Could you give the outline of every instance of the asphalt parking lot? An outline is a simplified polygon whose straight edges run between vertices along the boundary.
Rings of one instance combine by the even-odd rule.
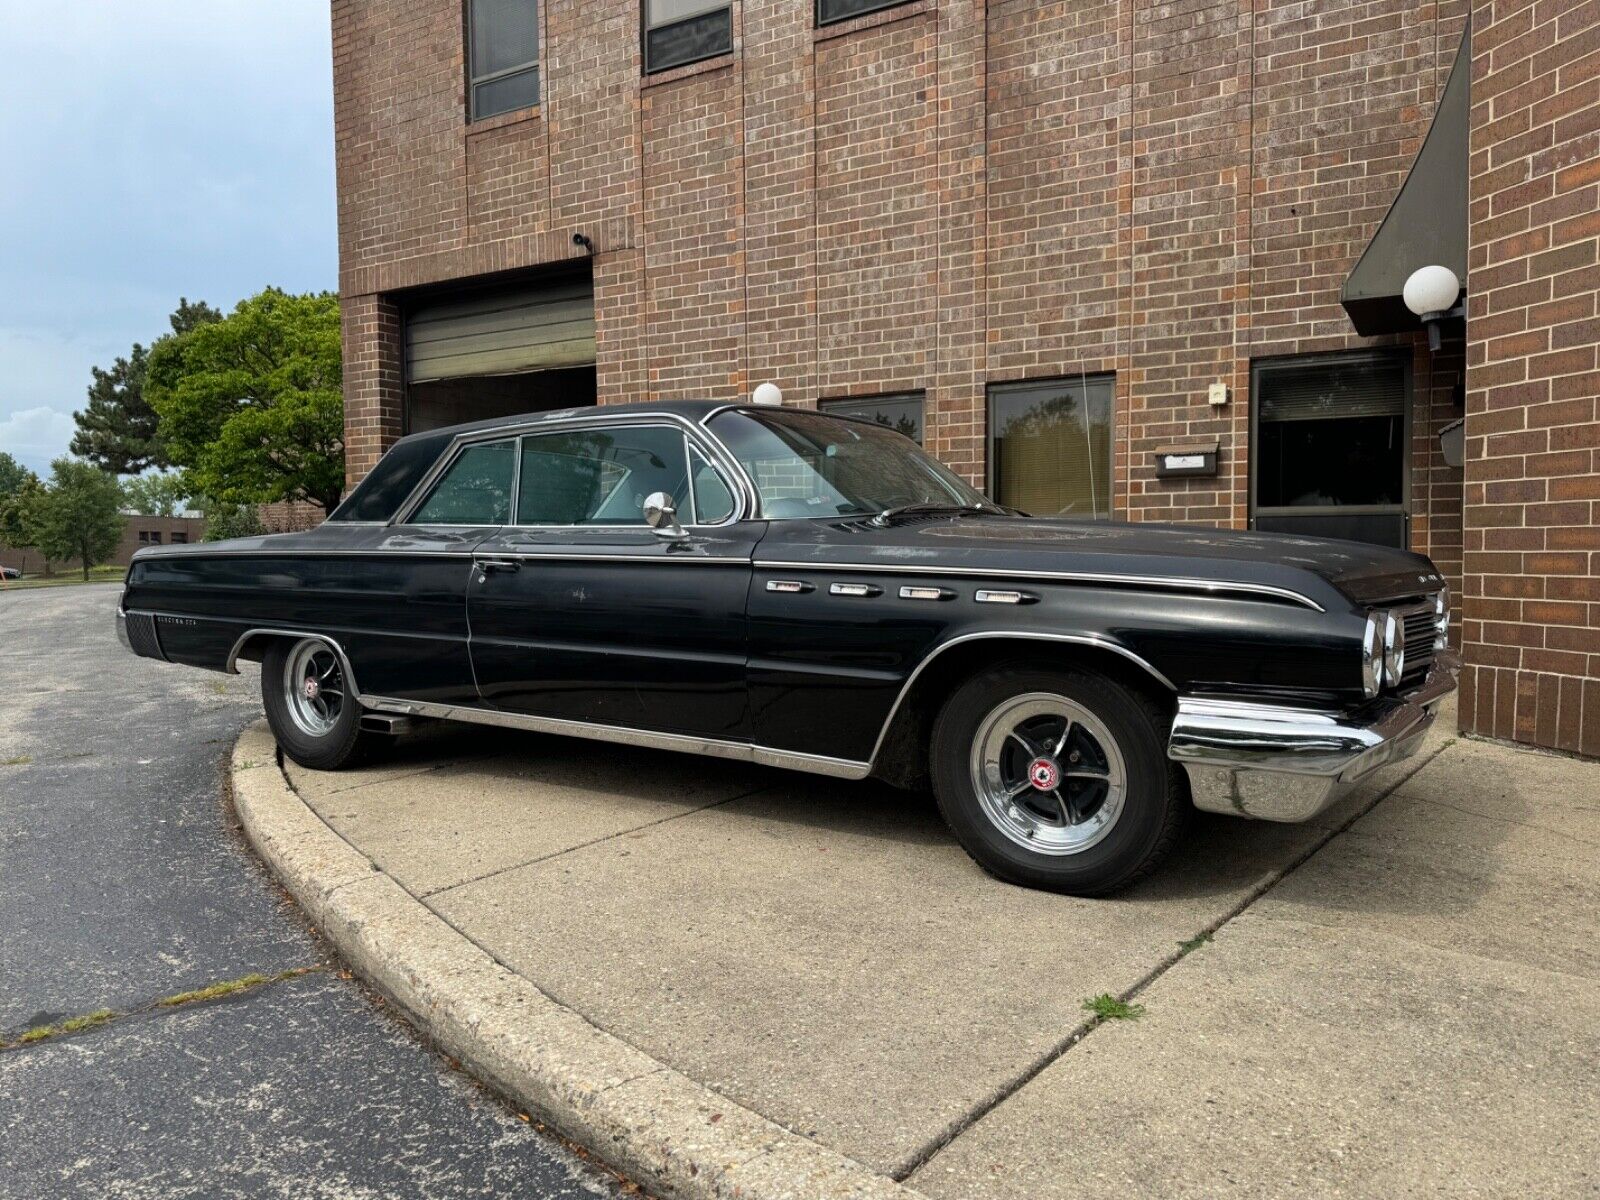
[[[111,621],[119,588],[102,584],[0,595],[0,1042],[106,1008],[119,1014],[95,1028],[0,1050],[0,1197],[365,1196],[446,1198],[508,1194],[568,1198],[617,1195],[611,1176],[595,1170],[450,1067],[347,977],[240,841],[222,799],[223,763],[241,726],[260,713],[255,679],[190,672],[135,658],[118,646]],[[254,976],[268,978],[221,999],[162,1006],[161,998]]]

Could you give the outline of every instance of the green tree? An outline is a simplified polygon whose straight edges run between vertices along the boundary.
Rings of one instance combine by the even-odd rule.
[[[0,500],[0,544],[23,552],[21,570],[27,571],[26,550],[36,547],[35,517],[44,493],[44,485],[32,471],[22,467],[7,455],[0,453]],[[48,574],[48,561],[43,566]]]
[[[121,538],[125,522],[121,514],[122,492],[114,475],[91,464],[65,457],[54,460],[50,482],[42,497],[30,505],[24,521],[31,527],[35,545],[49,558],[64,560],[76,558],[81,561],[84,579],[88,580],[90,567],[108,558],[115,550]]]
[[[202,511],[206,521],[205,541],[218,541],[241,537],[258,536],[265,532],[255,506],[233,504],[221,501],[207,500],[202,502]]]
[[[116,474],[136,474],[148,468],[168,465],[160,443],[157,417],[143,395],[151,349],[136,343],[127,357],[118,357],[109,369],[93,367],[86,408],[73,414],[78,427],[70,447],[72,453]],[[204,302],[191,303],[184,297],[169,318],[171,332],[156,341],[157,346],[172,337],[182,335],[203,324],[220,321],[222,313]]]
[[[170,461],[183,469],[190,492],[237,505],[306,500],[331,512],[342,496],[344,477],[342,377],[338,301],[332,293],[293,295],[272,287],[241,303],[222,321],[197,327],[154,348],[147,378],[147,396],[158,414],[160,434]]]
[[[187,505],[188,491],[179,475],[160,473],[149,473],[135,476],[122,483],[125,509],[140,515],[171,517],[178,516]]]
[[[33,473],[19,463],[8,453],[0,452],[0,501],[15,493]]]

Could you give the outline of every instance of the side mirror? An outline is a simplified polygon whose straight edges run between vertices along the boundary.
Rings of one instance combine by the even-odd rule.
[[[649,495],[643,503],[642,510],[645,521],[660,537],[678,539],[688,536],[677,521],[675,503],[670,495],[661,491]]]

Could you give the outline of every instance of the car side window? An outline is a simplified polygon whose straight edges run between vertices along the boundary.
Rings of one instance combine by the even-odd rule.
[[[457,456],[410,519],[410,523],[440,525],[504,525],[510,523],[512,486],[515,467],[515,440],[468,445]]]
[[[694,524],[711,525],[725,523],[733,514],[735,506],[731,491],[722,476],[708,461],[697,447],[691,446],[689,451]]]
[[[667,492],[681,508],[687,509],[688,464],[684,434],[667,426],[624,425],[524,436],[516,524],[525,526],[644,525],[643,501],[654,492]]]

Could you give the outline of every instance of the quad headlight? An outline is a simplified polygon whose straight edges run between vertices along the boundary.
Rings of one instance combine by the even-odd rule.
[[[1450,618],[1449,607],[1449,589],[1446,585],[1435,595],[1434,623],[1435,633],[1434,648],[1436,652],[1447,649]]]
[[[1362,640],[1362,684],[1366,698],[1376,697],[1381,689],[1383,681],[1384,642],[1382,615],[1369,612]]]

